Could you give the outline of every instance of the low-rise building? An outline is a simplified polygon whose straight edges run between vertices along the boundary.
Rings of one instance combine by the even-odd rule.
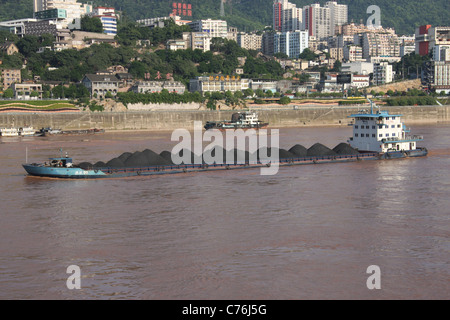
[[[113,74],[86,74],[84,78],[82,79],[81,83],[89,90],[91,97],[104,98],[108,91],[113,95],[111,96],[116,96],[119,88],[120,80]]]
[[[184,32],[182,38],[183,39],[171,39],[166,42],[166,48],[173,51],[180,50],[193,49],[191,50],[199,49],[205,52],[210,50],[210,44],[211,38],[209,34],[204,32]]]
[[[8,55],[12,55],[19,52],[19,50],[16,45],[12,42],[5,42],[4,44],[0,45],[0,52],[5,53]]]
[[[364,75],[352,74],[351,77],[351,81],[350,86],[358,89],[368,87],[370,84],[370,76],[368,75]]]
[[[138,93],[151,93],[160,92],[165,89],[170,92],[174,92],[179,94],[183,94],[186,89],[185,85],[181,82],[177,81],[139,81],[131,87],[131,91]]]
[[[373,72],[373,63],[371,62],[357,61],[353,62],[350,62],[342,63],[341,67],[341,71],[347,73],[354,73],[362,75],[368,75]]]
[[[223,92],[229,91],[233,92],[238,91],[242,91],[249,88],[249,79],[244,79],[239,76],[219,75],[213,76],[201,76],[190,80],[189,91],[192,92]]]
[[[28,83],[13,83],[11,87],[13,90],[15,99],[25,100],[36,99],[42,99],[42,84]],[[36,92],[35,96],[31,93]]]

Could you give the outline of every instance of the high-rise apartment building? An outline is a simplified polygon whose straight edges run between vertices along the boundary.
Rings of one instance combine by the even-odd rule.
[[[372,32],[368,32],[361,35],[361,42],[363,50],[363,59],[369,59],[372,57],[400,57],[400,41],[396,34],[386,33]]]
[[[294,31],[302,29],[302,8],[297,8],[295,4],[288,2],[288,0],[276,0],[273,5],[273,26],[275,31],[282,32]]]
[[[308,30],[308,34],[318,39],[325,38],[330,36],[330,27],[331,23],[330,14],[330,8],[326,7],[320,7],[320,4],[311,4],[311,5],[303,7],[303,27]]]
[[[304,49],[308,48],[308,35],[307,31],[293,31],[291,32],[279,32],[274,34],[274,53],[278,53],[280,52],[286,54],[290,58],[298,58],[301,53],[302,53]]]
[[[335,1],[328,1],[325,5],[326,8],[327,6],[330,10],[330,36],[332,36],[336,34],[336,28],[337,26],[341,26],[347,23],[348,21],[348,7],[347,5],[339,4]]]

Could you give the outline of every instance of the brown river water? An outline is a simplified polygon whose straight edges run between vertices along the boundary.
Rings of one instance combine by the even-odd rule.
[[[264,176],[256,169],[97,180],[63,180],[28,177],[22,167],[27,153],[29,162],[41,162],[58,155],[61,147],[77,162],[106,161],[126,151],[132,152],[148,148],[158,152],[171,149],[176,143],[170,141],[171,132],[116,132],[85,136],[66,136],[15,138],[0,138],[0,299],[324,299],[449,299],[450,173],[450,125],[413,125],[411,133],[424,135],[425,141],[419,144],[428,148],[429,156],[422,158],[284,167],[274,176]],[[308,147],[317,141],[331,148],[351,136],[351,127],[280,128],[280,147],[287,149],[298,143]],[[78,265],[81,272],[81,289],[69,290],[66,284],[69,275],[66,270],[69,265]],[[372,265],[380,266],[381,289],[368,290],[366,282],[370,275],[366,269]]]

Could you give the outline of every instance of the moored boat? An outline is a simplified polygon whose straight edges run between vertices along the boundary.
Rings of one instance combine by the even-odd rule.
[[[254,112],[248,111],[244,111],[246,112],[241,112],[233,113],[232,117],[230,121],[207,121],[204,127],[206,130],[213,129],[225,130],[234,129],[259,129],[267,127],[269,123],[265,123],[258,119],[258,114]]]
[[[0,135],[3,137],[12,137],[19,136],[19,130],[16,128],[0,128]]]

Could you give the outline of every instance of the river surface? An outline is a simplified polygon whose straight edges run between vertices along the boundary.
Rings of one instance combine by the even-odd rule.
[[[88,136],[65,136],[17,138],[0,138],[0,299],[446,299],[450,298],[449,282],[450,190],[450,125],[419,125],[411,128],[413,133],[424,135],[425,141],[419,144],[428,148],[430,154],[424,158],[283,167],[276,175],[262,176],[259,169],[100,180],[62,180],[28,177],[21,166],[27,156],[29,162],[39,162],[58,155],[61,147],[77,162],[107,161],[126,151],[132,152],[148,148],[158,152],[171,149],[176,143],[170,141],[171,132],[106,133]],[[280,147],[287,149],[298,143],[308,147],[317,141],[331,148],[351,136],[351,127],[280,128]],[[69,265],[79,266],[81,273],[81,289],[69,290],[66,284]],[[366,269],[374,264],[379,267],[381,289],[369,290],[366,283],[371,274]]]

